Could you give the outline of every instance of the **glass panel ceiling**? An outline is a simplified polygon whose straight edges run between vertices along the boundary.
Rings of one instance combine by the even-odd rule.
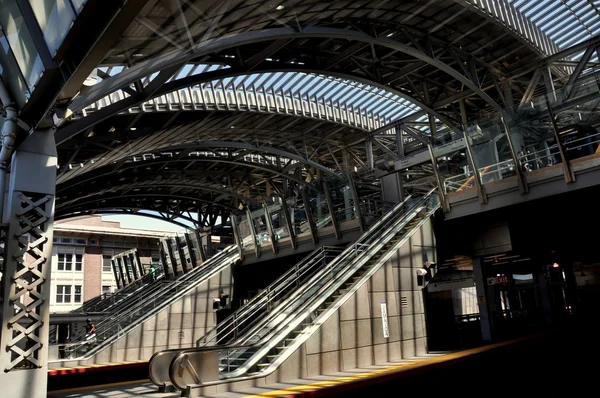
[[[600,34],[600,0],[506,0],[542,30],[548,36],[553,40],[560,49],[565,49],[594,36]],[[582,55],[580,53],[572,58],[575,60]],[[597,56],[593,56],[593,61],[598,60]]]
[[[282,93],[300,98],[309,98],[322,102],[331,103],[342,108],[350,107],[388,122],[393,121],[419,111],[420,108],[402,97],[386,90],[351,80],[316,74],[300,72],[271,72],[229,77],[201,84],[231,90],[243,88],[255,91]],[[221,65],[189,64],[184,66],[171,80],[176,80],[190,76],[221,69]],[[102,80],[101,76],[112,76],[122,72],[122,66],[117,67],[99,67],[100,74],[95,80],[95,84]],[[159,73],[155,73],[142,81],[145,85]]]

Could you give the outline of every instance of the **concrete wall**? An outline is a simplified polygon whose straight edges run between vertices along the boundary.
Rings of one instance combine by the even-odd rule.
[[[235,382],[224,383],[199,389],[193,394],[211,394],[242,389],[303,378],[398,360],[411,358],[427,353],[425,318],[422,289],[417,282],[416,270],[423,267],[425,255],[432,262],[436,262],[435,240],[431,218],[398,250],[390,258],[381,268],[334,312],[322,324],[276,371],[264,377]],[[381,313],[381,301],[386,301],[388,317],[389,338],[384,338]]]
[[[193,347],[195,341],[201,337],[216,324],[216,314],[212,307],[213,299],[219,297],[220,289],[231,297],[233,296],[233,283],[231,267],[227,267],[222,271],[197,287],[187,294],[131,330],[125,335],[89,359],[80,361],[66,361],[53,362],[49,364],[49,368],[68,367],[82,365],[114,363],[124,361],[147,360],[157,351],[167,349]]]

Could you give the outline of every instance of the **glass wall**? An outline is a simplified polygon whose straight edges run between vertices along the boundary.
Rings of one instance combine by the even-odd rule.
[[[47,45],[51,55],[55,55],[57,51],[71,27],[76,17],[74,7],[70,0],[29,0],[38,23],[43,33],[45,41]]]
[[[29,98],[30,93],[38,82],[43,73],[43,65],[40,57],[36,49],[32,38],[29,31],[26,26],[24,19],[16,2],[12,0],[0,0],[0,26],[2,33],[0,40],[2,47],[2,64],[3,68],[2,75],[9,85],[14,95],[19,96],[14,101],[23,102]],[[20,78],[24,79],[24,82],[17,82]],[[19,71],[14,70],[16,65],[19,69]],[[11,57],[16,63],[10,62]]]

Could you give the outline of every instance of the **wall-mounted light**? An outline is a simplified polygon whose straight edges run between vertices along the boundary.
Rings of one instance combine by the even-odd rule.
[[[559,268],[559,264],[555,262],[554,264],[553,262],[553,268]]]

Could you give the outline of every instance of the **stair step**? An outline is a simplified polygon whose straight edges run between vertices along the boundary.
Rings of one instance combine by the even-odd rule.
[[[278,350],[283,350],[287,347],[283,346],[278,346],[280,347],[274,347]]]
[[[286,341],[290,341],[290,342],[295,340],[291,338],[287,338],[283,340]]]
[[[277,355],[267,355],[267,358],[272,358],[270,359],[276,358],[279,356]]]
[[[270,363],[261,363],[256,365],[259,367],[264,367],[269,366],[272,364]]]

